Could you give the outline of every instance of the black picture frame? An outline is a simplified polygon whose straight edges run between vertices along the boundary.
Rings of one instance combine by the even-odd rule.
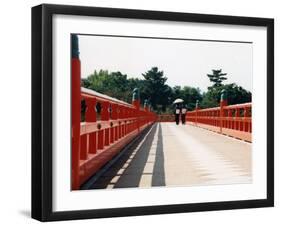
[[[98,218],[143,215],[188,212],[218,210],[239,209],[246,208],[269,207],[274,206],[274,19],[230,16],[182,13],[125,9],[75,6],[55,5],[43,4],[32,8],[32,218],[42,221],[71,220],[75,219]],[[173,21],[205,23],[235,25],[262,26],[267,28],[267,140],[267,199],[201,203],[189,204],[172,204],[168,205],[152,206],[87,210],[77,210],[61,212],[54,212],[52,209],[52,144],[52,112],[53,108],[52,97],[53,99],[52,88],[52,19],[54,14],[75,15],[119,18],[126,18],[169,21]]]

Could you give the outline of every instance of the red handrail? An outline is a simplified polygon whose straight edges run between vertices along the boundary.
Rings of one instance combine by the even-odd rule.
[[[75,161],[79,161],[78,173],[79,177],[74,177],[75,173],[73,173],[72,182],[72,188],[77,189],[91,176],[99,170],[104,165],[126,145],[144,129],[153,123],[156,119],[155,113],[149,111],[148,108],[144,109],[140,108],[139,100],[135,100],[132,105],[127,103],[100,93],[85,88],[81,88],[81,92],[80,101],[85,100],[86,105],[85,122],[80,122],[80,137],[73,137],[73,143],[75,139],[79,139],[79,156]],[[96,106],[99,103],[101,109],[100,118],[97,117]],[[80,107],[78,111],[82,111]]]
[[[228,135],[251,142],[252,124],[251,109],[252,111],[252,103],[247,103],[232,105],[227,105],[227,101],[224,100],[220,102],[220,107],[209,108],[205,109],[199,109],[198,107],[193,111],[187,112],[186,120],[194,125],[206,128],[223,134]]]

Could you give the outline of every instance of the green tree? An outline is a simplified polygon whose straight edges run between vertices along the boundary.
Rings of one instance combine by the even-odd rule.
[[[172,90],[172,97],[173,101],[178,98],[182,98],[182,91],[181,86],[174,86]]]
[[[226,93],[229,106],[230,105],[244,103],[253,101],[252,100],[252,95],[250,91],[248,91],[242,87],[234,83],[230,83],[232,84],[223,85],[225,86],[223,87],[226,91]]]
[[[86,78],[81,80],[81,85],[85,87],[129,103],[132,101],[132,92],[134,88],[139,88],[141,104],[144,104],[144,100],[147,99],[151,104],[153,109],[159,113],[173,113],[173,101],[178,98],[182,98],[187,106],[188,110],[194,110],[196,101],[200,100],[200,107],[204,108],[215,107],[219,105],[221,90],[225,89],[227,94],[228,104],[237,104],[251,101],[251,92],[248,91],[234,83],[228,84],[221,84],[226,78],[226,73],[224,73],[220,70],[214,70],[212,75],[207,74],[210,80],[213,84],[207,91],[202,94],[199,88],[187,86],[182,87],[180,86],[176,86],[172,88],[166,84],[167,80],[163,71],[159,71],[157,67],[154,67],[142,75],[144,79],[134,78],[127,78],[127,75],[120,72],[110,72],[107,70],[95,70],[93,74],[90,75]]]
[[[128,84],[127,75],[120,72],[114,72],[110,73],[106,70],[102,70],[98,71],[95,70],[93,74],[89,75],[86,79],[82,79],[82,86],[96,91],[107,95],[124,101],[128,101],[128,95],[130,95],[130,91],[128,89]]]
[[[229,105],[242,103],[251,102],[251,98],[252,96],[251,92],[248,91],[234,83],[223,85],[221,86],[213,89],[209,89],[207,92],[203,93],[203,98],[201,104],[200,102],[200,106],[203,108],[215,107],[219,105],[220,100],[221,92],[224,89],[226,91],[227,99]]]
[[[93,74],[89,75],[87,78],[82,80],[82,86],[83,84],[85,88],[88,88],[96,91],[99,92],[103,93],[106,89],[107,88],[106,85],[107,81],[109,78],[109,72],[106,70],[98,70],[100,71],[95,70]]]
[[[164,77],[164,73],[163,71],[159,71],[157,67],[152,67],[150,70],[143,74],[142,74],[145,80],[145,83],[144,92],[147,98],[150,102],[153,109],[159,112],[160,111],[165,111],[166,108],[168,104],[168,97],[170,94],[171,90],[169,86],[165,84],[168,78]]]
[[[192,110],[195,108],[195,104],[197,100],[201,101],[202,99],[202,97],[200,89],[188,86],[184,86],[183,88],[180,86],[174,86],[172,92],[172,99],[173,101],[178,98],[180,98],[184,100],[184,104],[186,104],[188,110]]]
[[[207,76],[208,76],[210,80],[213,84],[211,87],[207,87],[210,88],[208,89],[215,88],[222,86],[222,82],[227,79],[226,77],[227,73],[222,73],[222,69],[218,70],[212,70],[212,74],[207,74]]]
[[[202,100],[202,96],[199,88],[190,87],[188,86],[184,86],[182,90],[182,94],[184,102],[187,106],[188,111],[189,110],[193,110],[195,107],[196,102],[197,100],[201,101]]]

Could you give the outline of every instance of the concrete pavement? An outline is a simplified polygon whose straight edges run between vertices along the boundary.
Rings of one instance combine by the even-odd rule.
[[[241,183],[251,183],[251,165],[252,167],[251,143],[246,142],[222,135],[200,128],[189,125],[176,125],[173,123],[155,123],[146,135],[125,152],[122,157],[105,173],[91,186],[92,189],[105,188],[153,187],[156,186],[186,186]]]

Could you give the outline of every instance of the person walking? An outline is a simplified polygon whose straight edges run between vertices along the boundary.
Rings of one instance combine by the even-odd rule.
[[[185,103],[181,109],[181,121],[183,125],[185,124],[186,120],[187,106],[186,107]]]
[[[181,110],[181,106],[178,102],[175,106],[175,120],[177,125],[179,125],[180,117]]]

